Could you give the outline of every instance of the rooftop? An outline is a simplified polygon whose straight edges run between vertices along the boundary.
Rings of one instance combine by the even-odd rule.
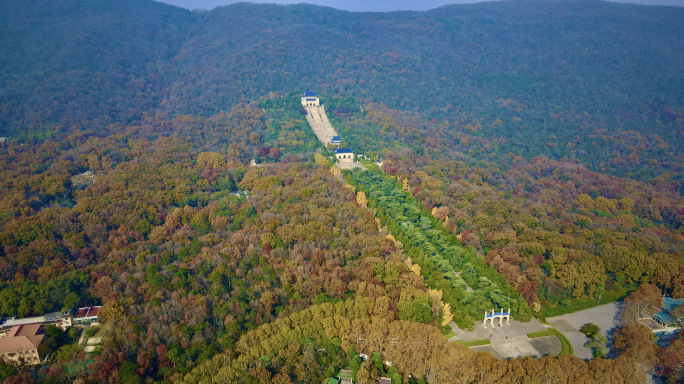
[[[353,153],[353,152],[352,148],[339,148],[335,150],[335,154],[346,153]]]
[[[306,90],[304,94],[304,97],[316,97],[316,93],[314,91],[310,90]]]
[[[32,349],[37,347],[41,342],[44,337],[44,333],[41,329],[41,324],[36,323],[34,324],[18,325],[13,327],[5,338],[0,338],[0,353]]]
[[[658,330],[662,328],[662,326],[655,321],[651,319],[641,319],[640,322],[645,325],[649,327],[652,330]]]
[[[653,318],[660,321],[669,326],[674,326],[677,322],[674,317],[669,313],[679,306],[679,305],[684,302],[684,299],[676,299],[668,297],[664,297],[663,300],[662,310],[654,314]]]
[[[669,297],[664,297],[663,300],[663,305],[661,308],[669,312],[673,310],[678,306],[684,302],[684,299],[676,299]]]
[[[343,378],[353,378],[353,372],[349,370],[340,370],[338,377]]]
[[[32,343],[27,337],[23,336],[18,337],[4,338],[0,338],[0,353],[4,353],[25,350],[29,350],[38,347]]]
[[[27,318],[18,319],[12,318],[7,319],[0,323],[0,328],[4,328],[11,327],[18,325],[31,324],[37,323],[38,324],[51,321],[56,321],[60,319],[62,315],[60,312],[53,312],[43,316]]]
[[[74,316],[74,319],[78,319],[88,317],[94,317],[98,316],[101,307],[99,306],[94,306],[92,307],[87,307],[79,308]]]

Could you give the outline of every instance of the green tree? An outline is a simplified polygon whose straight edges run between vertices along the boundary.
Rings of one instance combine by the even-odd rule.
[[[2,361],[0,358],[0,380],[4,380],[17,372],[17,368],[12,365],[5,363],[3,359]]]
[[[580,329],[581,334],[582,333],[589,338],[595,338],[595,337],[600,331],[600,327],[592,323],[586,323],[588,324],[584,324]]]

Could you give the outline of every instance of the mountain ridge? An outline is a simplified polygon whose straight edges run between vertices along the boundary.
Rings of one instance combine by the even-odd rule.
[[[497,2],[447,6],[425,12],[357,13],[310,5],[234,4],[201,13],[150,1],[117,4],[101,1],[84,11],[80,1],[65,2],[79,13],[72,17],[27,16],[32,26],[56,20],[65,33],[50,35],[51,29],[33,31],[31,37],[9,44],[20,28],[4,19],[2,46],[6,46],[0,62],[0,135],[30,137],[69,131],[71,126],[92,126],[96,131],[113,124],[127,124],[154,113],[212,115],[238,104],[262,99],[271,92],[287,93],[311,87],[334,98],[351,94],[367,102],[382,103],[393,109],[418,111],[426,120],[452,121],[466,117],[481,125],[478,136],[505,138],[506,150],[527,156],[544,155],[556,159],[580,157],[586,164],[623,176],[635,172],[634,165],[610,165],[611,159],[633,152],[617,138],[611,140],[618,148],[597,154],[584,142],[575,150],[567,146],[582,136],[604,131],[617,136],[630,131],[668,143],[681,143],[684,77],[681,70],[684,54],[678,37],[684,35],[684,9],[591,1],[563,2]],[[662,154],[657,149],[646,154],[678,176],[682,146],[672,145]],[[4,14],[11,14],[19,2],[5,4]]]

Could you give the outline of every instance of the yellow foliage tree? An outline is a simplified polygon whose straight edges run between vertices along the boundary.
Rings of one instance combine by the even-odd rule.
[[[316,153],[314,155],[315,163],[319,165],[329,166],[331,165],[329,160],[324,156],[322,154]]]
[[[537,301],[535,301],[532,306],[533,311],[536,313],[540,312],[542,308],[540,303]]]
[[[450,304],[446,303],[443,307],[442,309],[443,313],[442,319],[441,326],[445,326],[449,324],[453,319],[454,315],[451,312]]]
[[[225,158],[221,154],[214,152],[202,152],[198,155],[197,162],[198,165],[204,167],[211,166],[214,168],[219,168],[225,166]]]
[[[631,198],[624,198],[620,200],[619,200],[618,204],[620,209],[624,210],[628,212],[631,212],[635,204],[635,201]]]
[[[591,196],[590,196],[586,194],[580,194],[576,199],[576,201],[575,201],[577,205],[583,208],[592,209],[594,208],[594,201]]]
[[[335,166],[332,166],[330,169],[332,175],[337,178],[341,178],[342,177],[341,170]]]

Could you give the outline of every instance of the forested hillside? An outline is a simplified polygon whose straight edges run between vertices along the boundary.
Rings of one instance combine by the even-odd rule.
[[[8,0],[0,4],[0,135],[18,136],[23,139],[54,133],[64,133],[79,127],[95,128],[101,131],[114,123],[130,123],[155,110],[169,87],[160,77],[161,67],[175,56],[188,37],[187,32],[194,19],[190,12],[150,1],[22,1]]]
[[[211,115],[243,101],[259,100],[272,91],[289,92],[310,87],[332,96],[352,94],[368,102],[380,102],[393,109],[418,111],[426,120],[435,120],[456,131],[471,130],[477,137],[497,139],[499,152],[528,156],[543,155],[556,159],[579,159],[596,170],[645,179],[667,172],[676,179],[682,172],[682,127],[683,51],[681,45],[683,9],[672,7],[649,7],[590,1],[564,2],[500,2],[442,7],[428,12],[353,13],[309,5],[288,6],[237,4],[198,14],[154,2],[32,2],[29,6],[13,0],[2,4],[2,82],[0,133],[22,137],[69,130],[72,125],[92,120],[101,131],[113,122],[128,123],[147,113],[166,112]]]
[[[648,330],[628,319],[615,334],[609,358],[584,361],[570,356],[501,360],[445,340],[449,320],[468,328],[488,309],[509,306],[518,321],[564,313],[627,296],[684,296],[684,93],[683,8],[637,6],[594,1],[560,2],[515,1],[452,6],[425,12],[351,13],[323,7],[238,4],[195,13],[152,1],[7,1],[0,2],[0,136],[9,138],[0,144],[0,317],[24,317],[101,303],[104,339],[100,351],[92,355],[64,338],[49,343],[49,362],[21,370],[0,364],[0,379],[10,383],[48,382],[123,383],[173,382],[318,383],[346,366],[367,382],[381,374],[406,382],[518,382],[523,375],[539,382],[642,382],[645,371],[674,381],[683,379],[684,344],[680,337],[668,347],[655,345]],[[315,89],[344,144],[373,160],[383,159],[382,168],[344,173],[330,164],[331,148],[322,148],[307,123],[298,97],[304,89]],[[373,356],[362,364],[358,352]]]

